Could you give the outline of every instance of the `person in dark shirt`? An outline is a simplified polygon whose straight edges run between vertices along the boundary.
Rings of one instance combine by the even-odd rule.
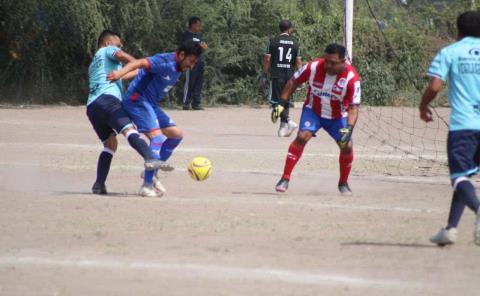
[[[201,57],[194,68],[186,72],[186,76],[184,89],[183,104],[183,110],[190,110],[190,104],[193,110],[204,110],[200,105],[201,101],[201,94],[203,83],[204,65],[204,61]],[[195,16],[189,19],[188,24],[188,30],[183,33],[182,38],[182,43],[188,40],[191,40],[195,42],[199,42],[201,47],[204,51],[208,49],[208,45],[204,40],[202,34],[200,33],[201,27],[201,19]]]
[[[278,137],[289,137],[297,127],[297,124],[289,118],[289,103],[282,112],[275,113],[278,107],[280,96],[288,80],[292,77],[296,70],[300,69],[302,65],[299,42],[292,36],[293,30],[293,24],[287,20],[282,20],[279,25],[280,30],[280,34],[270,40],[264,58],[263,66],[264,78],[270,74],[270,89],[269,98],[274,110],[272,114],[272,121],[276,121],[280,117],[281,121],[278,133]],[[292,100],[290,96],[289,102]]]

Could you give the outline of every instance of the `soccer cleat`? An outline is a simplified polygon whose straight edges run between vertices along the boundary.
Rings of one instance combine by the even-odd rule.
[[[158,177],[156,176],[154,176],[153,181],[153,186],[155,190],[163,195],[165,192],[166,194],[166,189],[160,181]]]
[[[188,105],[183,105],[182,109],[185,110],[190,110],[190,106]]]
[[[277,192],[286,192],[288,188],[289,182],[289,180],[283,178],[281,179],[280,179],[275,188]]]
[[[146,170],[150,170],[159,169],[163,171],[170,171],[174,170],[174,167],[168,163],[167,162],[156,159],[152,159],[154,160],[149,160],[145,161],[144,166]]]
[[[278,132],[278,136],[281,137],[289,137],[295,130],[298,126],[293,120],[288,120],[288,122],[287,123],[283,122],[280,125],[279,131]]]
[[[92,188],[92,193],[94,194],[103,195],[107,194],[107,192],[106,185],[95,182]]]
[[[154,189],[163,194],[166,193],[166,189],[161,182],[159,177],[158,175],[158,171],[157,171],[154,176],[153,179],[153,185]],[[141,179],[144,179],[145,171],[142,171],[140,175]]]
[[[143,184],[140,189],[139,191],[139,195],[145,197],[160,197],[164,194],[162,193],[157,193],[157,192],[153,187],[153,185],[149,185]]]
[[[478,212],[477,212],[475,224],[474,229],[474,241],[476,245],[480,246],[480,208]]]
[[[341,183],[338,185],[338,189],[341,195],[348,196],[352,195],[353,194],[352,191],[349,186],[348,183]]]
[[[203,107],[199,106],[193,106],[192,109],[193,110],[199,111],[200,110],[205,110]]]
[[[451,228],[448,230],[444,228],[442,228],[438,233],[430,238],[430,241],[442,247],[450,244],[454,244],[456,242],[457,238],[457,229],[455,228]]]

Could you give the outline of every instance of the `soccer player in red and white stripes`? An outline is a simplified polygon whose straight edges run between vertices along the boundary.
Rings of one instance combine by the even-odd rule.
[[[338,188],[342,195],[351,195],[352,192],[348,184],[348,180],[353,159],[352,133],[358,117],[358,113],[361,96],[361,89],[359,76],[355,68],[346,61],[345,54],[345,47],[337,44],[331,44],[326,47],[324,56],[308,63],[298,70],[288,82],[281,95],[281,104],[288,104],[288,99],[300,84],[309,81],[309,88],[302,112],[299,131],[296,138],[289,147],[283,174],[276,186],[276,191],[283,192],[287,191],[292,171],[302,154],[306,144],[319,129],[324,128],[337,143],[340,149],[339,161],[340,173]]]

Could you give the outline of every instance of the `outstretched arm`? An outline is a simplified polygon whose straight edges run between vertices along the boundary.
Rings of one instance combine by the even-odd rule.
[[[287,83],[282,92],[280,99],[280,104],[288,104],[288,100],[290,96],[294,93],[299,85],[293,79],[289,79]]]
[[[107,76],[107,80],[111,81],[115,81],[120,79],[122,78],[128,73],[135,70],[142,68],[149,68],[150,63],[149,65],[148,59],[145,58],[141,59],[135,60],[127,64],[121,69],[117,71],[113,71],[108,74]]]
[[[433,121],[431,108],[429,107],[429,103],[433,101],[441,89],[443,83],[441,79],[433,76],[428,86],[424,92],[420,105],[419,104],[420,117],[423,121],[428,122]]]

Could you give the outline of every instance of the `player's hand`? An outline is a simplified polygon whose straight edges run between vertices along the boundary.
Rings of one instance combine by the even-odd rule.
[[[261,90],[267,88],[267,87],[269,83],[268,74],[265,73],[260,77],[259,82],[259,87]]]
[[[431,108],[427,105],[425,106],[420,106],[420,110],[419,108],[420,113],[420,117],[423,121],[428,122],[434,121],[433,120],[433,116]]]
[[[205,42],[203,41],[199,43],[200,46],[204,51],[208,49],[208,44]]]
[[[110,81],[116,81],[120,79],[122,77],[119,75],[119,71],[111,71],[107,76],[107,80]]]
[[[340,148],[343,149],[347,147],[349,142],[350,142],[353,130],[353,126],[349,125],[345,128],[341,128],[340,131],[339,129],[341,136],[339,143]]]

